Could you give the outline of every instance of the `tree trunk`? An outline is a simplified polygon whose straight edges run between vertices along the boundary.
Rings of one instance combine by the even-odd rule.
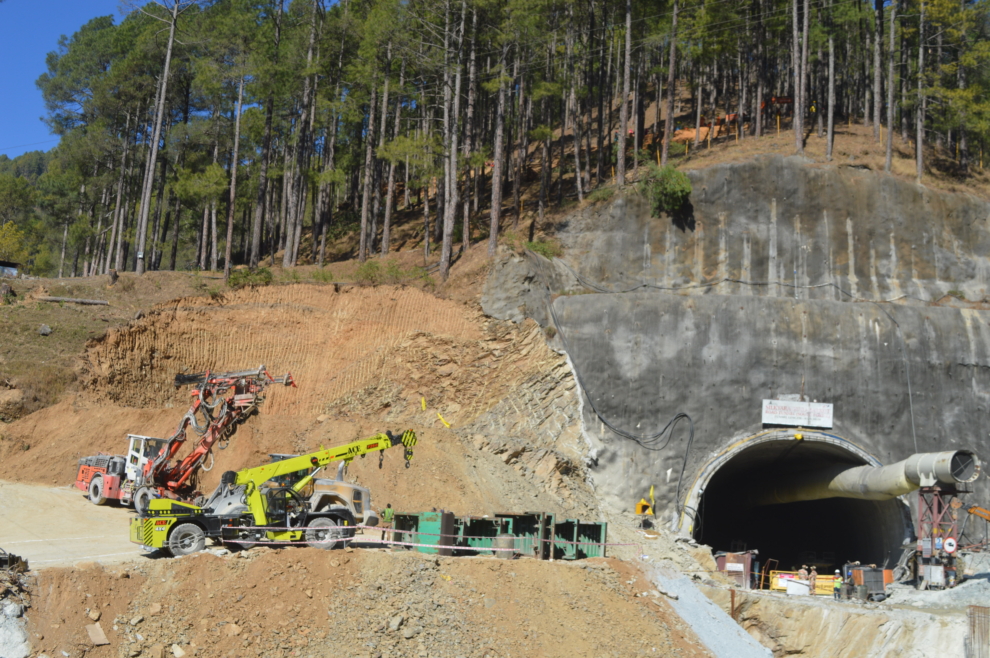
[[[698,81],[694,89],[696,117],[695,118],[695,125],[694,146],[697,147],[700,139],[700,130],[702,119],[702,107],[704,94],[703,90],[705,79],[704,72],[699,72],[697,79]]]
[[[159,250],[159,242],[158,238],[161,221],[163,213],[163,206],[167,203],[164,193],[165,191],[168,159],[164,158],[162,162],[157,198],[154,223],[151,235],[151,256],[149,269],[153,270],[157,268],[155,264],[156,263]]]
[[[210,201],[209,208],[210,213],[209,232],[209,259],[210,271],[216,271],[218,263],[218,247],[217,224],[217,201],[215,198]],[[219,153],[219,123],[217,123],[217,133],[215,136],[213,151],[213,164],[217,164]],[[219,107],[215,116],[215,120],[219,121]]]
[[[926,9],[924,0],[921,0],[919,31],[918,56],[918,106],[916,110],[916,175],[918,184],[922,184],[923,172],[923,157],[925,110],[926,99],[924,93],[924,62],[925,40],[925,13]]]
[[[251,231],[251,248],[248,266],[253,269],[258,266],[261,256],[262,224],[265,213],[265,203],[267,198],[268,184],[268,172],[271,155],[271,141],[274,106],[274,93],[269,93],[267,101],[264,127],[258,185]],[[275,21],[274,44],[274,64],[278,64],[281,30],[281,22],[284,0],[277,0]]]
[[[905,34],[905,30],[901,29],[899,42],[900,90],[900,123],[901,137],[904,142],[908,142],[909,136],[908,111],[907,113],[908,101],[908,49]],[[898,0],[903,13],[905,0]]]
[[[388,254],[390,246],[391,216],[394,204],[395,186],[396,160],[390,161],[387,188],[387,195],[383,223],[383,230],[381,248],[381,253],[383,257]],[[401,117],[402,97],[397,94],[394,122],[393,139],[398,137],[401,129]],[[404,83],[405,61],[404,59],[400,67],[399,90],[400,95]]]
[[[179,10],[179,0],[172,0],[173,4],[168,36],[166,55],[158,96],[149,162],[146,171],[140,206],[140,214],[138,219],[136,245],[137,256],[136,273],[140,275],[145,271],[144,252],[150,203],[154,174],[156,166],[163,119],[170,65]]]
[[[130,182],[132,178],[134,165],[132,160],[128,165],[127,172],[124,178],[124,188],[125,192],[123,200],[116,239],[115,269],[119,272],[124,271],[125,258],[124,255],[124,238],[131,201],[130,198]]]
[[[803,154],[803,132],[801,104],[801,55],[799,10],[800,0],[792,0],[792,62],[793,84],[793,123],[795,146],[795,151],[799,154]]]
[[[887,94],[887,124],[888,128],[886,138],[885,171],[889,173],[892,167],[892,145],[894,129],[894,76],[895,36],[896,2],[892,2],[890,9],[888,67]],[[882,0],[877,0],[879,6]]]
[[[760,13],[760,25],[757,31],[757,37],[758,41],[756,66],[757,68],[757,83],[755,107],[754,128],[754,135],[758,138],[762,137],[763,131],[764,107],[763,109],[765,74],[766,68],[764,58],[764,40],[763,17]],[[762,3],[758,3],[758,10],[762,11]]]
[[[66,221],[63,227],[63,235],[61,245],[61,250],[60,263],[58,277],[59,279],[63,278],[63,275],[67,237],[69,223]]]
[[[575,185],[579,203],[582,202],[584,197],[582,183],[582,175],[580,153],[581,144],[580,125],[580,110],[577,99],[574,82],[572,81],[570,92],[570,101],[572,121],[573,152],[575,165]]]
[[[108,243],[109,246],[106,252],[106,261],[104,267],[102,268],[103,274],[108,274],[110,270],[115,247],[117,242],[117,235],[122,222],[122,201],[124,193],[125,177],[125,172],[127,169],[127,159],[129,143],[130,143],[129,136],[130,114],[126,113],[127,120],[124,135],[124,141],[118,180],[116,197],[111,234]]]
[[[175,272],[176,266],[179,237],[181,204],[180,198],[177,195],[175,198],[175,205],[173,213],[173,230],[169,269]]]
[[[216,272],[218,265],[218,240],[217,217],[217,200],[210,201],[210,208],[209,245],[210,249],[209,256],[209,268],[211,272]]]
[[[827,131],[826,160],[831,161],[834,141],[834,127],[835,91],[834,48],[834,39],[830,33],[828,45],[829,56],[828,87],[828,110]]]
[[[468,81],[468,92],[465,122],[465,141],[463,149],[464,159],[466,163],[474,149],[474,122],[476,75],[476,44],[477,22],[477,8],[472,6],[472,31],[468,70],[469,74]],[[465,198],[463,204],[462,248],[465,254],[470,246],[470,191],[468,185],[470,181],[470,175],[465,182]],[[469,175],[472,169],[468,169]]]
[[[674,126],[674,102],[676,94],[676,84],[675,80],[676,60],[677,21],[678,11],[678,0],[674,0],[672,21],[670,53],[667,87],[667,102],[661,161],[662,167],[667,165],[669,153],[669,146]]]
[[[444,217],[443,238],[439,273],[444,282],[448,278],[452,255],[452,241],[456,211],[458,206],[458,187],[457,183],[458,161],[457,145],[459,126],[459,115],[461,88],[461,70],[466,7],[466,0],[462,0],[460,26],[457,50],[457,58],[455,78],[455,87],[453,91],[453,106],[448,135],[449,141],[448,149],[449,165],[447,171],[447,194],[444,211]]]
[[[383,162],[376,156],[374,164],[373,198],[372,203],[371,222],[368,247],[369,255],[376,251],[376,247],[378,220],[381,210],[381,181]],[[380,127],[378,135],[378,144],[376,153],[380,152],[384,145],[387,129],[388,109],[390,90],[391,60],[391,41],[387,46],[387,51],[382,98],[380,103],[381,111],[378,123]],[[382,252],[383,257],[386,252]]]
[[[741,54],[742,50],[740,43],[737,47],[738,90],[737,118],[736,123],[736,133],[741,141],[744,137],[743,120],[746,97],[746,92],[748,81],[746,78]],[[727,130],[729,125],[726,125]]]
[[[804,0],[804,9],[801,56],[800,71],[800,108],[795,110],[796,116],[800,114],[798,141],[799,147],[798,152],[803,154],[804,150],[804,119],[807,113],[808,103],[807,104],[808,90],[809,64],[809,46],[810,0]]]
[[[519,74],[519,64],[521,47],[517,45],[517,52],[514,67],[514,79],[518,79],[518,98],[517,121],[518,125],[517,132],[519,143],[519,148],[515,160],[513,183],[513,205],[514,211],[513,224],[514,228],[518,226],[521,213],[521,186],[524,173],[524,164],[527,148],[527,143],[525,113],[525,72]]]
[[[618,143],[616,166],[617,185],[621,186],[625,185],[626,157],[626,139],[628,134],[629,100],[631,69],[631,42],[632,20],[631,0],[625,0],[625,56],[623,68],[623,78],[620,111]]]
[[[874,46],[873,53],[874,69],[873,92],[874,105],[873,122],[873,137],[876,142],[880,142],[880,134],[882,103],[882,60],[881,56],[883,23],[883,8],[884,0],[875,0],[874,17]],[[888,125],[888,129],[892,126]]]
[[[310,143],[309,134],[312,122],[314,93],[316,84],[314,76],[306,75],[303,82],[303,94],[300,103],[300,113],[295,150],[296,162],[291,186],[292,194],[289,200],[289,213],[286,220],[287,233],[283,258],[283,268],[296,266],[307,194],[306,174]],[[306,60],[306,70],[311,71],[318,27],[318,13],[319,3],[313,0],[310,22]]]
[[[491,177],[491,193],[490,230],[488,246],[488,257],[494,257],[496,252],[497,240],[500,224],[500,215],[502,200],[502,168],[504,155],[503,151],[505,103],[506,94],[505,83],[500,79],[495,121],[494,159]],[[504,64],[507,48],[503,47],[500,69],[504,69]],[[504,70],[502,72],[504,78]]]
[[[231,262],[234,218],[236,206],[236,192],[239,157],[240,125],[244,84],[244,76],[242,75],[239,82],[238,97],[236,109],[233,143],[233,153],[231,163],[231,178],[227,225],[225,252],[224,277],[225,281],[229,279],[231,268]]]
[[[368,115],[368,125],[365,137],[365,146],[364,181],[362,197],[359,253],[358,260],[362,263],[366,260],[368,251],[368,225],[369,205],[371,194],[371,186],[373,178],[373,142],[376,107],[376,98],[377,88],[373,81],[371,87],[370,109]]]

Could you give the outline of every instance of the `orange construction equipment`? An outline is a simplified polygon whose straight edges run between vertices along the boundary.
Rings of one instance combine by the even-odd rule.
[[[193,502],[203,494],[197,490],[196,477],[215,445],[230,438],[237,424],[243,422],[263,400],[261,395],[269,384],[277,383],[295,387],[291,374],[276,378],[270,375],[264,365],[255,370],[225,373],[176,374],[175,385],[197,384],[191,392],[192,404],[173,435],[168,440],[129,434],[129,450],[127,456],[102,454],[80,460],[75,486],[86,492],[94,504],[103,504],[109,499],[116,499],[125,504],[133,504],[138,511],[145,509],[152,498],[169,498]],[[186,442],[188,427],[200,437],[190,453],[182,460],[170,463]]]

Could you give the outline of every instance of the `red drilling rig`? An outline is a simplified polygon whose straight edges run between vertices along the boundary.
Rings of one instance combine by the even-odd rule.
[[[164,497],[193,502],[203,494],[197,489],[196,476],[201,469],[212,470],[212,448],[216,445],[223,450],[237,426],[254,412],[263,400],[262,394],[269,384],[277,384],[296,387],[291,374],[273,378],[263,365],[256,370],[222,373],[177,374],[174,381],[176,388],[193,383],[192,404],[173,435],[167,439],[128,434],[128,455],[101,454],[80,459],[75,486],[88,494],[90,501],[99,506],[113,498],[126,505],[133,504],[138,511],[144,510],[151,499]],[[172,461],[186,442],[189,428],[199,437],[190,453],[180,460]],[[204,467],[207,457],[211,459],[209,468]]]

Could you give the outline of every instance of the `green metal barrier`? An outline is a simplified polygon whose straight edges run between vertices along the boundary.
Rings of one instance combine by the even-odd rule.
[[[496,555],[502,551],[484,550],[493,548],[500,536],[512,536],[516,554],[543,559],[561,559],[570,560],[606,556],[607,522],[585,523],[575,519],[557,521],[551,513],[497,514],[493,517],[464,516],[459,518],[448,512],[423,512],[419,513],[396,513],[394,518],[395,528],[393,541],[422,544],[414,549],[424,553],[447,555]]]

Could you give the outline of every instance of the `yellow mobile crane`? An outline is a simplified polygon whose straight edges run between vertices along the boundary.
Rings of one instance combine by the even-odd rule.
[[[417,437],[411,429],[398,435],[388,432],[341,446],[285,459],[239,472],[227,471],[222,476],[220,485],[203,506],[164,498],[150,501],[148,509],[131,520],[130,539],[148,550],[163,549],[175,557],[204,550],[207,538],[235,545],[249,545],[272,542],[304,542],[311,546],[327,549],[343,546],[345,540],[354,536],[354,516],[348,508],[339,505],[313,512],[300,492],[324,466],[336,462],[348,462],[377,450],[381,469],[385,449],[400,445],[404,447],[405,466],[409,467]],[[305,471],[309,472],[288,486],[278,480]]]

